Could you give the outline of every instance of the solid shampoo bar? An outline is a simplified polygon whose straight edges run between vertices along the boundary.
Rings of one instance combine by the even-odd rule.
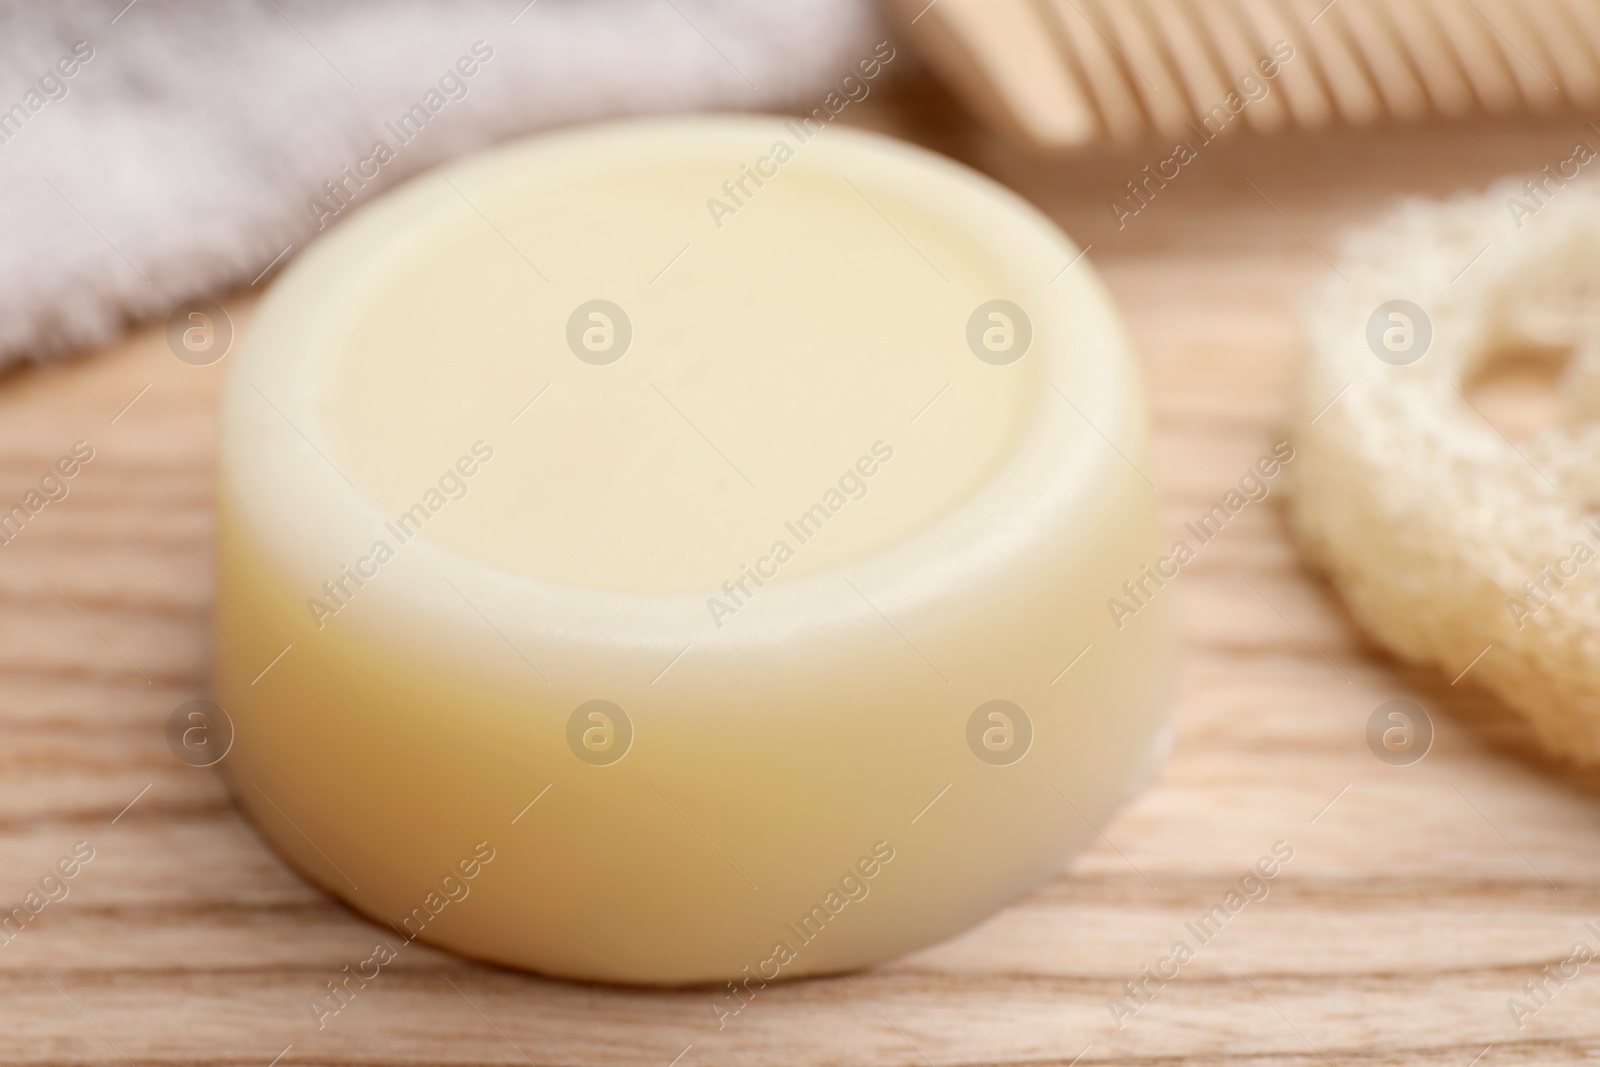
[[[1155,493],[1142,473],[1146,434],[1135,362],[1091,266],[1048,220],[1011,193],[958,164],[879,136],[757,117],[622,123],[529,139],[423,176],[342,221],[289,268],[260,306],[226,384],[220,442],[216,697],[236,727],[225,770],[259,830],[306,876],[399,936],[558,976],[657,983],[784,977],[859,967],[921,946],[972,924],[1056,871],[1148,771],[1164,722],[1173,636],[1164,600],[1119,623],[1104,606],[1156,551]]]

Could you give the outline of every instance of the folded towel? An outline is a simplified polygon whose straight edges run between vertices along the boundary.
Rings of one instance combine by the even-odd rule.
[[[305,0],[123,0],[60,6],[3,0],[0,11],[0,368],[110,340],[130,321],[162,315],[186,299],[261,282],[323,229],[408,174],[505,137],[537,128],[631,112],[811,108],[873,46],[880,30],[870,0],[463,0],[354,0],[336,5]]]

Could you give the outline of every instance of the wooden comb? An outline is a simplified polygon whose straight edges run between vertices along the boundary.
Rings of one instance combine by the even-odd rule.
[[[1266,92],[1231,114],[1255,129],[1268,131],[1290,124],[1314,129],[1337,119],[1350,124],[1589,106],[1600,100],[1600,0],[932,0],[889,0],[889,7],[932,67],[979,117],[1044,150],[1064,150],[1105,139],[1130,143],[1156,135],[1181,135],[1233,96],[1235,103],[1260,91],[1247,75],[1266,85]],[[1268,80],[1258,65],[1285,41],[1294,53]]]

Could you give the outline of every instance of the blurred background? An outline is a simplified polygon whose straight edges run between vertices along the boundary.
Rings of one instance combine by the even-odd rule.
[[[1186,647],[1172,760],[1069,872],[963,937],[863,974],[778,985],[722,1030],[703,990],[651,992],[576,985],[473,964],[420,945],[322,1030],[305,1006],[345,964],[369,954],[375,928],[294,876],[239,817],[215,775],[175,759],[163,736],[172,709],[206,693],[215,392],[259,295],[305,246],[398,181],[478,148],[542,129],[626,114],[737,110],[818,116],[923,144],[992,176],[1042,208],[1082,246],[1121,307],[1145,367],[1165,520],[1172,531],[1216,500],[1280,436],[1303,345],[1296,311],[1308,287],[1330,274],[1348,234],[1406,196],[1444,197],[1509,178],[1506,210],[1537,209],[1561,182],[1584,179],[1600,142],[1600,4],[1589,0],[839,0],[473,0],[459,3],[161,2],[12,3],[0,10],[0,506],[20,501],[64,454],[79,457],[82,472],[0,548],[0,909],[9,909],[81,841],[94,856],[22,936],[0,937],[0,1062],[38,1064],[671,1064],[1556,1063],[1600,1056],[1600,984],[1584,973],[1520,1026],[1506,1007],[1600,917],[1600,833],[1590,781],[1541,757],[1524,727],[1490,696],[1392,660],[1365,640],[1323,579],[1300,563],[1277,506],[1249,509],[1191,566],[1181,585]],[[1297,850],[1271,891],[1130,1021],[1106,1007],[1276,840]],[[1406,766],[1381,758],[1364,740],[1372,709],[1398,698],[1428,710],[1433,746]],[[1519,439],[1550,382],[1518,380],[1474,395],[1498,431]],[[198,355],[180,337],[202,305],[213,332]]]

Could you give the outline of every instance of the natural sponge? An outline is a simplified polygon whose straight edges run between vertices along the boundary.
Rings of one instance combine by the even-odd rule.
[[[1299,381],[1291,432],[1296,452],[1291,497],[1292,524],[1304,552],[1328,573],[1359,621],[1396,654],[1490,688],[1529,720],[1548,750],[1581,763],[1600,764],[1600,186],[1549,178],[1541,185],[1508,185],[1449,202],[1408,202],[1348,242],[1336,276],[1316,290],[1305,314],[1310,354]],[[1467,396],[1474,377],[1513,350],[1568,359],[1560,384],[1561,417],[1531,439],[1515,443],[1492,425]]]

